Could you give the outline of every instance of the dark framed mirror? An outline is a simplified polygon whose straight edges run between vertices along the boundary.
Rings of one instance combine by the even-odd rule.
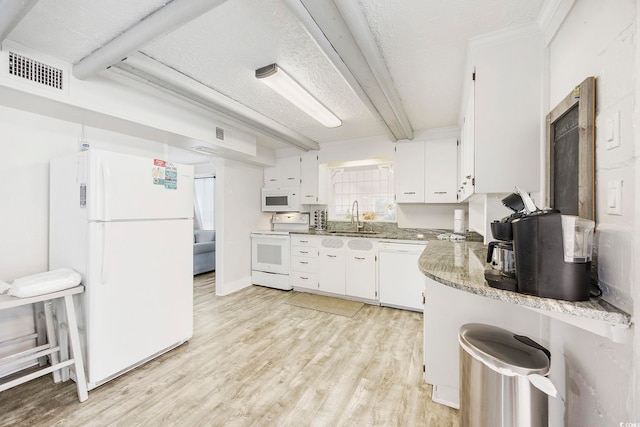
[[[588,77],[569,94],[547,115],[546,122],[547,131],[546,192],[547,196],[546,205],[568,215],[574,215],[595,221],[595,77]]]

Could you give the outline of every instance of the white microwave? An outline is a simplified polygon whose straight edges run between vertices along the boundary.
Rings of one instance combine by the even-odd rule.
[[[262,188],[262,211],[267,212],[289,212],[300,211],[300,202],[299,195],[300,189],[297,187],[290,187],[286,188]]]

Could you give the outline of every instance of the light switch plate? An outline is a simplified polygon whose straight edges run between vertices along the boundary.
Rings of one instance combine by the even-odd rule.
[[[605,131],[605,137],[607,150],[621,146],[620,145],[620,112],[618,111],[611,116],[606,120]]]
[[[616,181],[609,181],[608,185],[607,196],[607,213],[611,215],[622,215],[622,210],[621,206],[622,198],[622,183],[621,179]]]

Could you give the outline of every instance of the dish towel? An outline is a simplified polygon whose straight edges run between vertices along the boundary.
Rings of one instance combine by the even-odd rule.
[[[29,297],[46,294],[77,286],[81,283],[81,277],[79,273],[69,268],[63,268],[55,270],[39,273],[14,280],[8,292],[9,295],[21,298]]]

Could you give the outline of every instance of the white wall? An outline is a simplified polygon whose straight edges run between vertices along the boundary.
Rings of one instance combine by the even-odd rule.
[[[78,150],[81,131],[80,125],[6,107],[0,105],[0,131],[2,138],[0,145],[0,158],[2,162],[0,169],[0,198],[2,205],[0,212],[0,279],[9,282],[19,277],[48,270],[49,214],[49,160]],[[85,137],[94,148],[100,148],[132,154],[150,156],[171,160],[166,154],[166,145],[111,132],[92,128],[85,128]],[[0,341],[29,333],[34,329],[32,312],[29,306],[13,310],[3,310],[0,314]],[[2,349],[6,353],[13,349]]]
[[[384,137],[353,140],[327,143],[322,143],[319,153],[319,163],[340,162],[377,158],[388,158],[393,159],[395,154],[394,149],[396,145]],[[467,209],[467,203],[461,204],[397,204],[397,223],[399,228],[434,228],[453,229],[453,214],[455,209]],[[445,137],[457,137],[459,130],[455,128],[443,128],[417,133],[414,139],[419,140],[435,139]]]
[[[577,0],[549,46],[549,110],[588,76],[596,76],[596,211],[597,225],[595,242],[597,247],[599,279],[606,299],[629,313],[638,312],[640,301],[640,284],[637,262],[640,251],[637,188],[639,177],[637,154],[639,137],[634,131],[634,122],[638,125],[638,98],[640,94],[637,80],[640,70],[638,63],[637,0]],[[552,358],[552,372],[563,384],[559,384],[566,399],[566,414],[562,415],[562,406],[555,401],[552,405],[552,420],[560,421],[564,418],[566,426],[609,425],[620,425],[625,422],[640,422],[639,335],[635,326],[630,334],[632,343],[619,344],[553,320],[550,325],[551,353],[560,357]],[[611,180],[623,180],[622,216],[613,216],[606,213],[607,183]],[[607,119],[620,111],[621,146],[612,150],[606,150],[604,134]]]
[[[231,160],[216,159],[209,165],[201,165],[196,168],[197,173],[215,172],[216,177],[215,200],[216,242],[216,295],[226,295],[251,285],[251,252],[250,231],[255,230],[270,230],[270,215],[261,211],[261,201],[260,192],[263,181],[263,168]]]

